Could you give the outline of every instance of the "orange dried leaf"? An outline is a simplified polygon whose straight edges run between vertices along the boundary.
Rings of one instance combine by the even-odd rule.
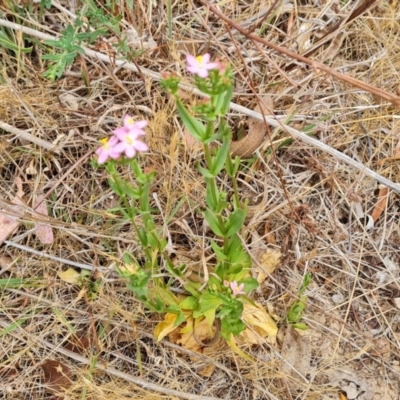
[[[371,215],[375,223],[378,220],[381,215],[386,209],[388,203],[388,199],[389,191],[388,187],[381,185],[380,188],[377,202]]]

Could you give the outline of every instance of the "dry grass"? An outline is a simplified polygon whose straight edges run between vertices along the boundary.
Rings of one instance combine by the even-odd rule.
[[[126,249],[133,251],[137,245],[131,226],[108,211],[115,204],[104,171],[91,165],[90,154],[99,139],[109,134],[126,112],[150,122],[147,139],[151,152],[142,162],[159,173],[152,192],[156,192],[165,216],[169,216],[180,199],[182,203],[168,227],[176,248],[176,258],[197,261],[203,253],[203,222],[197,207],[203,200],[203,181],[192,165],[198,156],[185,146],[182,128],[175,116],[174,105],[160,89],[156,74],[138,73],[88,55],[77,59],[61,78],[52,83],[42,77],[45,66],[39,55],[47,49],[35,39],[33,54],[14,53],[1,48],[0,121],[55,146],[59,154],[10,130],[0,130],[0,199],[7,204],[15,193],[16,176],[22,177],[27,206],[25,218],[16,233],[0,249],[0,279],[34,278],[38,281],[13,286],[2,281],[0,302],[0,399],[56,399],[46,386],[41,365],[47,360],[56,360],[69,367],[73,382],[63,399],[156,399],[195,398],[248,399],[338,399],[340,389],[332,383],[332,371],[353,370],[360,381],[366,379],[369,391],[358,399],[399,399],[400,365],[399,271],[400,259],[399,194],[391,191],[388,205],[372,230],[366,230],[357,210],[370,214],[377,202],[378,182],[329,154],[297,140],[271,153],[269,142],[281,143],[290,136],[281,129],[271,129],[270,138],[251,161],[245,163],[240,177],[242,193],[261,205],[247,222],[244,238],[252,249],[256,240],[283,252],[282,263],[255,296],[255,300],[272,307],[281,326],[307,271],[315,276],[307,293],[309,300],[304,320],[310,326],[311,367],[307,375],[283,373],[280,342],[245,349],[257,359],[252,365],[226,350],[207,356],[194,354],[167,341],[156,343],[151,334],[159,318],[143,309],[112,269]],[[172,39],[168,38],[167,0],[151,3],[138,1],[133,12],[121,1],[122,27],[133,26],[156,41],[157,47],[134,59],[142,71],[175,71],[184,75],[184,53],[209,53],[232,62],[236,79],[234,102],[253,110],[257,103],[255,94],[269,93],[273,95],[275,116],[296,116],[290,125],[299,130],[310,124],[316,124],[315,137],[396,183],[400,180],[398,161],[378,162],[397,153],[399,123],[398,110],[391,104],[249,39],[233,30],[229,33],[222,21],[197,1],[175,2],[172,8]],[[399,7],[396,1],[380,2],[327,36],[329,40],[309,57],[343,73],[395,94],[399,87]],[[256,14],[274,5],[273,0],[220,2],[222,13],[273,43],[304,55],[319,39],[322,29],[333,25],[341,17],[345,19],[363,2],[303,1],[278,3],[260,27],[254,24]],[[51,9],[40,21],[37,3],[24,21],[17,18],[12,6],[1,5],[2,18],[55,36],[71,19],[72,1]],[[85,265],[102,281],[97,298],[91,301],[81,289],[60,280],[56,273],[67,268],[69,261]],[[31,207],[37,194],[49,192],[48,207],[56,238],[51,245],[42,245],[32,233],[32,223],[37,217]],[[244,116],[232,111],[231,124],[238,130]],[[209,363],[217,367],[210,378],[198,374]],[[22,33],[8,29],[17,43],[22,43]],[[80,73],[82,68],[91,80],[87,89]],[[86,339],[82,350],[76,347],[76,336]],[[186,100],[196,100],[192,93],[182,90]],[[99,41],[93,50],[106,51]]]

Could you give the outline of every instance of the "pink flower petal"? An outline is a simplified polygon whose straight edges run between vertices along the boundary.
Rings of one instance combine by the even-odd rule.
[[[134,147],[126,147],[125,152],[125,154],[128,158],[132,158],[136,155],[136,151]]]
[[[135,143],[135,147],[137,151],[143,152],[148,151],[148,147],[145,143],[140,141],[136,141]]]
[[[203,64],[207,64],[210,60],[210,56],[211,57],[209,53],[205,53],[202,57],[202,60]]]
[[[102,164],[106,162],[108,158],[108,154],[106,152],[102,151],[103,152],[97,153],[99,154],[98,159],[98,164]]]
[[[147,126],[148,125],[148,121],[146,120],[140,120],[142,121],[138,121],[135,123],[135,127],[136,126],[140,129],[141,129]]]
[[[197,63],[196,57],[193,56],[189,54],[186,57],[186,59],[188,63],[188,64],[192,65],[196,65]]]

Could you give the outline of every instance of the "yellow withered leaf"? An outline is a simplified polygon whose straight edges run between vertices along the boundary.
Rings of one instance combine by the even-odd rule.
[[[261,304],[255,303],[257,305],[248,304],[244,304],[243,320],[248,327],[240,334],[240,342],[244,344],[262,344],[267,337],[270,342],[274,342],[276,338],[278,331],[277,325],[271,316],[266,311]]]
[[[80,281],[81,275],[75,270],[71,268],[66,269],[68,270],[58,272],[57,276],[58,275],[60,279],[67,283],[74,284],[78,284]]]
[[[279,263],[282,255],[280,251],[271,249],[269,249],[261,255],[259,260],[261,265],[256,267],[256,270],[258,273],[257,279],[258,283],[262,283],[268,276],[268,275],[272,274]]]
[[[175,326],[175,322],[178,316],[177,314],[167,313],[165,316],[164,321],[160,322],[156,327],[154,333],[156,340],[159,341],[163,339],[166,336],[173,331],[179,327]]]

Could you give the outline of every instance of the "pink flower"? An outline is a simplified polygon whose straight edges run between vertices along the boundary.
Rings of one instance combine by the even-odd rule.
[[[135,122],[134,121],[132,117],[126,114],[123,120],[124,126],[115,129],[114,132],[117,136],[128,133],[134,131],[139,135],[145,135],[143,128],[147,126],[148,122],[149,121],[143,120]]]
[[[124,153],[129,158],[133,158],[136,154],[136,152],[144,152],[148,150],[148,146],[143,142],[137,139],[139,135],[143,135],[146,133],[140,129],[133,129],[128,132],[124,132],[119,130],[124,128],[119,128],[118,133],[115,129],[116,136],[120,141],[115,147],[116,151],[120,152],[120,154]],[[147,125],[147,121],[142,121],[146,122]]]
[[[108,159],[109,158],[116,159],[120,157],[121,153],[120,151],[116,150],[116,146],[118,143],[118,139],[114,136],[109,139],[107,138],[100,140],[101,146],[96,151],[97,156],[98,154],[98,163],[101,164],[105,163]]]
[[[214,69],[218,68],[219,64],[218,62],[210,62],[210,54],[206,52],[206,54],[195,57],[191,55],[187,55],[187,62],[188,64],[187,69],[190,73],[197,74],[199,77],[204,78],[208,77],[208,71]]]
[[[137,151],[143,152],[148,150],[148,146],[144,143],[138,140],[138,137],[147,134],[143,129],[148,123],[148,121],[142,120],[143,121],[134,122],[133,118],[128,115],[126,115],[123,120],[124,126],[114,129],[114,135],[109,139],[105,138],[100,141],[102,146],[95,151],[98,156],[98,163],[101,164],[105,163],[109,158],[116,159],[120,157],[124,153],[129,158],[135,157]]]
[[[244,290],[243,292],[244,284],[245,283],[243,283],[238,286],[238,285],[237,281],[234,281],[230,283],[230,287],[232,291],[232,295],[235,297],[240,294],[245,294]]]

